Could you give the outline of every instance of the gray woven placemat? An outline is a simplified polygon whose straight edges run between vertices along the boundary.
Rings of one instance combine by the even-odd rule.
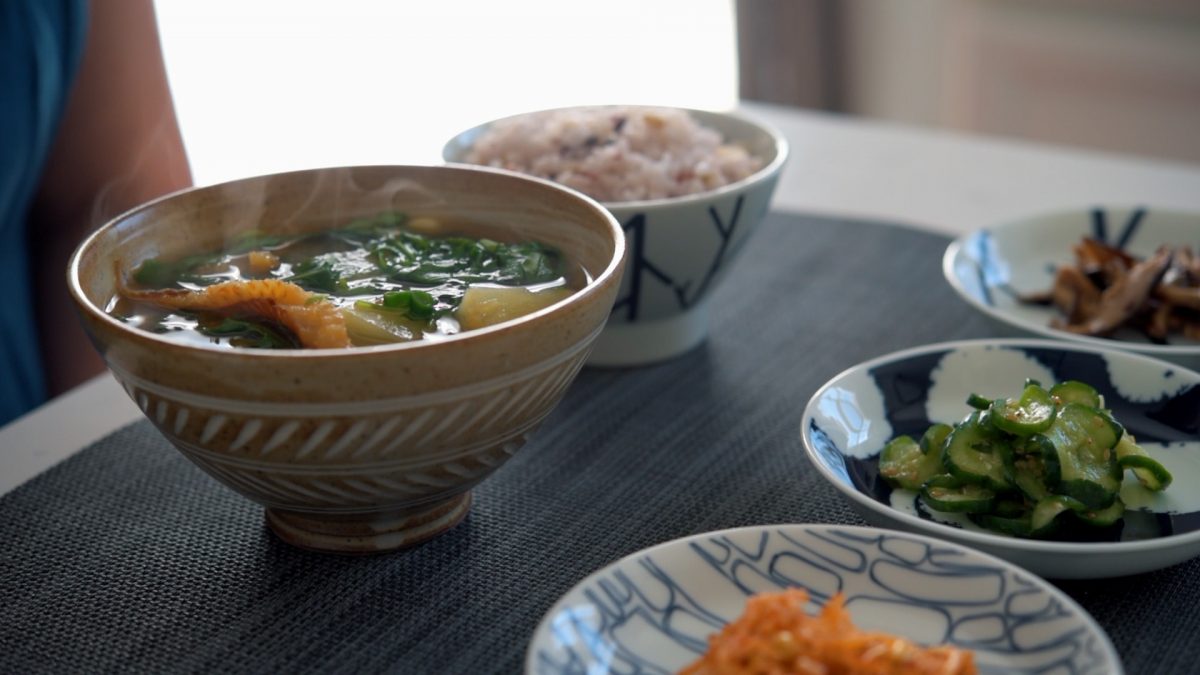
[[[798,429],[800,412],[814,390],[836,373],[870,357],[927,342],[988,336],[993,327],[955,297],[940,276],[943,236],[867,223],[772,213],[714,299],[712,336],[707,345],[657,368],[584,371],[534,440],[478,489],[472,513],[457,529],[416,549],[372,557],[336,557],[303,552],[278,542],[263,525],[261,509],[215,483],[170,447],[145,421],[129,425],[0,499],[0,672],[470,673],[519,672],[529,638],[546,609],[583,577],[629,553],[679,536],[743,525],[795,522],[861,523],[804,459]],[[1156,573],[1114,581],[1062,583],[1108,631],[1131,674],[1191,672],[1200,660],[1200,563],[1195,561]]]

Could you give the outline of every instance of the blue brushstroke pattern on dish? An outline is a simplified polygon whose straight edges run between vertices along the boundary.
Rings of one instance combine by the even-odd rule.
[[[934,422],[954,423],[960,418],[930,414],[930,394],[942,376],[962,379],[959,373],[945,373],[947,363],[963,361],[967,370],[974,368],[981,374],[971,386],[988,399],[1018,393],[1026,376],[1036,375],[1052,381],[1081,380],[1096,388],[1115,417],[1142,445],[1161,444],[1200,455],[1200,386],[1186,383],[1178,376],[1182,371],[1170,364],[1163,364],[1154,379],[1139,370],[1136,383],[1101,353],[1044,346],[977,346],[967,349],[939,349],[877,364],[867,370],[883,401],[884,416],[894,436],[907,434],[917,438]],[[847,485],[883,504],[893,504],[893,488],[878,475],[878,452],[883,448],[840,448],[816,417],[804,420],[820,460]],[[1122,526],[1096,531],[1092,541],[1135,541],[1200,530],[1200,511],[1159,512],[1131,507]],[[1002,359],[998,367],[988,363],[999,359],[1002,353],[1028,362],[1033,371],[1021,372],[1011,367],[1012,359]],[[917,502],[913,512],[923,519],[944,521]],[[965,395],[951,397],[949,403],[966,415]],[[989,367],[1000,372],[983,376]],[[846,395],[838,387],[838,396]],[[1177,490],[1192,489],[1181,485]]]
[[[1109,242],[1107,222],[1107,211],[1102,208],[1093,208],[1091,212],[1092,220],[1092,237],[1101,242],[1111,243],[1120,249],[1126,249],[1135,235],[1142,220],[1147,212],[1147,208],[1139,207],[1130,214],[1115,242]]]
[[[1068,598],[1021,569],[957,546],[918,536],[866,528],[793,525],[718,532],[660,546],[625,559],[581,582],[549,615],[532,643],[528,666],[538,674],[588,673],[667,674],[698,658],[706,647],[706,638],[739,614],[745,599],[754,593],[801,586],[808,590],[816,608],[836,593],[841,591],[856,622],[864,630],[886,630],[928,644],[948,643],[974,650],[982,673],[1018,672],[1105,673],[1120,672],[1110,643],[1085,613]]]

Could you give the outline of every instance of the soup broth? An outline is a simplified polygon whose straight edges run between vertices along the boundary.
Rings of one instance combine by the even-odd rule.
[[[468,227],[454,226],[430,217],[409,218],[402,213],[385,213],[324,231],[291,237],[250,231],[222,250],[174,259],[148,259],[133,269],[108,307],[109,314],[132,325],[184,342],[242,348],[284,349],[363,346],[437,338],[502,322],[541,309],[566,297],[588,282],[584,269],[571,266],[557,249],[535,241],[503,242]]]

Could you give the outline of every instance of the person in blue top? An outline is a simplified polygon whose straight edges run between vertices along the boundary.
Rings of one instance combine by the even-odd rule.
[[[103,363],[85,336],[66,289],[66,264],[72,251],[90,231],[117,214],[160,195],[189,186],[192,182],[165,73],[152,0],[50,0],[0,0],[0,426],[102,371]]]

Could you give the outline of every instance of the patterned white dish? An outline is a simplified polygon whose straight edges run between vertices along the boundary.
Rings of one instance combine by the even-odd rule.
[[[543,618],[527,651],[527,675],[629,673],[664,674],[676,672],[702,655],[709,636],[740,615],[749,595],[797,586],[806,588],[817,607],[841,591],[856,625],[865,630],[882,630],[926,644],[948,643],[972,649],[982,673],[1061,672],[1119,674],[1123,670],[1112,643],[1093,619],[1068,596],[1035,576],[1004,561],[958,545],[915,534],[861,527],[825,525],[781,525],[742,528],[703,534],[676,540],[630,555],[588,577],[563,596]]]
[[[801,433],[808,458],[866,520],[874,524],[942,537],[999,556],[1047,578],[1101,578],[1148,572],[1200,556],[1200,374],[1170,363],[1122,351],[1048,340],[974,340],[929,345],[882,356],[841,373],[816,392],[804,411]],[[889,439],[904,433],[918,438],[932,422],[954,423],[970,411],[964,401],[972,391],[990,397],[1018,391],[1027,377],[1050,383],[1074,379],[1090,383],[1103,395],[1115,418],[1157,459],[1173,473],[1176,481],[1163,493],[1149,493],[1128,476],[1120,495],[1128,508],[1122,524],[1097,533],[1095,542],[1019,539],[983,530],[964,518],[954,518],[923,508],[913,492],[892,489],[878,474],[878,453]]]
[[[1029,335],[1068,340],[1100,347],[1115,347],[1175,362],[1193,369],[1200,369],[1200,342],[1177,335],[1169,337],[1167,344],[1154,344],[1137,330],[1122,329],[1109,338],[1080,335],[1050,327],[1050,321],[1060,313],[1055,308],[1021,303],[1016,295],[1046,290],[1051,287],[1058,266],[1072,264],[1075,258],[1071,248],[1085,237],[1092,237],[1119,247],[1138,257],[1148,257],[1161,245],[1177,246],[1188,245],[1200,252],[1200,214],[1141,208],[1096,207],[1045,214],[975,231],[961,237],[949,245],[943,258],[943,274],[953,289],[969,304],[998,322],[1014,335]]]

